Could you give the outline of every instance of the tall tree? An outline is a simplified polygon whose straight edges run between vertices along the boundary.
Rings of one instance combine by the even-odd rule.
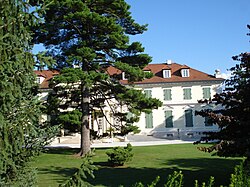
[[[109,105],[108,101],[115,100],[119,102],[114,105],[120,104],[127,106],[128,110],[135,114],[134,119],[138,120],[138,117],[143,109],[149,110],[158,106],[161,104],[158,100],[147,98],[139,91],[123,86],[118,79],[119,76],[109,76],[107,69],[111,67],[115,67],[126,73],[130,82],[142,80],[146,75],[141,69],[151,61],[151,57],[142,53],[145,50],[139,42],[129,43],[129,35],[134,35],[143,33],[146,29],[146,25],[139,25],[133,20],[129,11],[130,6],[123,0],[53,0],[50,5],[49,8],[43,16],[44,22],[35,31],[35,36],[34,41],[37,43],[43,43],[51,55],[57,60],[57,64],[56,68],[61,70],[61,75],[55,78],[55,93],[59,94],[62,99],[62,95],[65,99],[58,103],[64,103],[62,107],[65,111],[74,110],[66,117],[60,119],[72,119],[71,122],[76,124],[80,113],[81,135],[81,150],[80,154],[86,154],[90,149],[89,115],[95,108],[99,108],[102,113],[105,102]],[[126,119],[126,113],[116,111],[115,115],[122,119]],[[110,106],[111,108],[116,106]]]
[[[35,76],[33,70],[35,62],[33,56],[30,52],[31,48],[30,42],[31,38],[29,27],[33,26],[36,22],[35,14],[32,14],[29,10],[29,5],[26,1],[20,0],[3,0],[0,4],[0,73],[0,158],[0,186],[11,185],[17,181],[21,186],[28,185],[27,176],[33,177],[28,172],[24,173],[26,164],[33,155],[37,154],[43,145],[43,140],[47,138],[46,129],[39,126],[39,120],[41,107],[40,103],[35,95],[37,86]],[[20,183],[21,179],[25,183]]]
[[[245,156],[250,161],[250,97],[250,53],[243,53],[232,58],[240,63],[235,66],[236,67],[231,68],[232,74],[231,78],[225,82],[225,92],[215,95],[212,101],[216,106],[221,106],[221,109],[217,110],[203,110],[196,113],[204,117],[208,117],[209,121],[218,125],[220,129],[219,132],[212,132],[206,133],[208,137],[204,137],[200,140],[218,140],[219,142],[212,146],[207,148],[203,147],[200,148],[201,150],[210,152],[215,150],[219,156]],[[249,24],[248,26],[249,30],[250,28]]]

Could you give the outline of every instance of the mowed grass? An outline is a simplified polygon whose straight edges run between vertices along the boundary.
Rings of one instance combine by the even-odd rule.
[[[106,154],[107,149],[96,149],[93,159],[95,165],[97,165],[99,169],[95,173],[95,179],[89,179],[90,183],[96,186],[101,186],[118,187],[119,185],[123,185],[129,187],[140,181],[145,184],[152,182],[157,176],[160,176],[161,180],[158,186],[163,186],[167,179],[168,175],[176,171],[182,170],[184,177],[184,186],[194,186],[194,180],[199,180],[199,182],[208,181],[211,175],[215,177],[216,186],[229,184],[230,174],[233,173],[235,165],[240,163],[241,159],[237,158],[220,158],[197,150],[195,145],[189,144],[181,144],[177,145],[167,145],[138,147],[133,147],[134,158],[124,166],[115,168],[109,167],[107,163],[108,158]],[[81,159],[73,155],[79,150],[75,149],[52,149],[36,158],[31,164],[38,168],[38,186],[45,187],[52,187],[57,186],[69,178],[77,169],[81,164]]]

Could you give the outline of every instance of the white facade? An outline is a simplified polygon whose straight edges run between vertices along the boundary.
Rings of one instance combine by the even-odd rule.
[[[213,106],[198,103],[199,100],[206,99],[211,99],[215,94],[220,92],[223,79],[219,77],[210,75],[191,68],[185,65],[176,64],[171,62],[166,64],[151,64],[145,67],[145,71],[153,73],[155,75],[150,79],[146,79],[135,84],[135,88],[143,91],[150,97],[159,99],[164,104],[160,108],[153,110],[151,114],[142,113],[139,122],[135,123],[141,131],[140,134],[150,135],[161,138],[176,139],[187,139],[198,138],[202,136],[202,132],[212,131],[216,131],[219,129],[216,125],[205,123],[205,118],[195,115],[195,111],[212,108]],[[90,127],[94,130],[101,134],[108,132],[111,126],[118,125],[122,122],[116,120],[112,115],[110,106],[118,104],[116,103],[118,102],[110,100],[108,104],[103,109],[105,116],[101,116],[93,112],[90,118]],[[43,72],[35,72],[38,76],[38,80],[41,85],[41,90],[40,99],[46,101],[49,90],[48,84],[44,84],[60,72],[41,71]],[[125,73],[112,67],[108,72],[111,75],[121,73],[121,84],[128,84]],[[116,110],[126,112],[126,107],[116,108]],[[47,116],[43,116],[44,120],[48,120]]]
[[[209,131],[217,131],[218,127],[214,125],[205,125],[205,118],[195,115],[195,111],[201,110],[205,108],[213,108],[205,104],[198,103],[199,100],[212,98],[215,94],[219,92],[221,85],[221,81],[215,82],[217,81],[205,81],[203,82],[188,82],[153,84],[140,84],[136,85],[136,87],[145,91],[150,90],[152,94],[152,98],[156,98],[163,102],[163,106],[157,109],[152,111],[152,127],[146,127],[146,120],[145,113],[142,114],[139,122],[134,125],[140,126],[141,134],[152,135],[158,137],[173,139],[179,138],[183,139],[192,138],[197,138],[201,136],[202,132]],[[186,120],[185,111],[190,110],[192,111],[192,120],[193,122],[189,128],[186,124]],[[166,127],[166,118],[165,111],[171,112],[172,116],[172,127]],[[191,89],[191,99],[184,99],[184,89]],[[210,98],[204,98],[203,88],[210,90]],[[171,98],[164,98],[164,90],[171,90]]]

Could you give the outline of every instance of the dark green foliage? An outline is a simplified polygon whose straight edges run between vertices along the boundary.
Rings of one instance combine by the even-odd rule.
[[[165,185],[165,187],[179,187],[183,186],[183,175],[181,171],[177,172],[175,171],[173,174],[169,175],[167,181]]]
[[[197,180],[195,180],[195,182],[194,187],[213,187],[214,185],[214,177],[211,176],[208,182],[209,183],[203,182],[202,181],[201,185],[199,185],[199,181]]]
[[[0,14],[1,16],[0,23],[0,106],[0,181],[1,185],[11,185],[24,186],[20,182],[21,177],[24,185],[25,179],[28,185],[30,173],[27,167],[27,163],[33,156],[38,154],[40,149],[44,146],[45,142],[50,139],[50,135],[47,133],[49,129],[39,124],[39,119],[41,115],[41,108],[42,106],[36,95],[37,91],[37,85],[35,82],[35,76],[33,70],[35,63],[34,56],[30,53],[31,49],[30,41],[31,39],[30,27],[36,26],[37,20],[34,13],[29,11],[29,5],[26,1],[12,0],[2,0],[0,4]]]
[[[183,175],[181,171],[178,172],[174,171],[174,173],[169,175],[167,179],[167,181],[164,186],[165,187],[182,187],[183,185]],[[142,182],[136,183],[136,184],[132,186],[134,187],[154,187],[159,186],[158,184],[160,180],[160,179],[159,175],[152,183],[145,186]]]
[[[219,140],[219,142],[209,148],[201,147],[200,150],[204,151],[211,152],[215,150],[219,156],[244,156],[250,159],[250,96],[250,53],[243,53],[239,55],[232,58],[240,63],[230,69],[232,72],[232,77],[228,80],[226,80],[226,87],[224,92],[220,94],[215,95],[211,102],[209,101],[204,101],[217,106],[221,106],[221,110],[203,110],[196,113],[199,115],[210,118],[209,121],[218,125],[220,130],[219,132],[209,132],[205,134],[208,135],[200,140],[202,141]],[[247,27],[250,29],[250,26]]]
[[[131,160],[132,160],[133,155],[132,150],[132,146],[133,145],[129,144],[128,143],[126,147],[115,147],[110,150],[109,149],[106,153],[108,156],[109,157],[108,162],[113,166],[121,166],[125,164],[127,162]]]
[[[43,43],[48,50],[48,54],[51,54],[58,63],[53,67],[60,70],[60,75],[56,77],[51,85],[54,91],[51,98],[55,98],[56,102],[50,100],[48,108],[55,108],[48,111],[63,120],[55,120],[54,122],[58,123],[78,124],[75,119],[72,121],[72,113],[65,112],[71,110],[78,110],[81,114],[80,118],[81,146],[83,155],[89,151],[89,115],[97,111],[104,115],[103,107],[106,105],[111,108],[112,115],[121,121],[126,121],[126,113],[121,113],[118,107],[123,106],[135,115],[133,120],[138,121],[138,117],[142,111],[146,110],[148,111],[161,105],[161,102],[155,99],[145,98],[141,91],[126,87],[120,83],[121,75],[115,75],[111,77],[107,74],[107,67],[115,67],[126,73],[130,83],[141,80],[152,75],[144,72],[141,70],[151,61],[151,57],[143,53],[144,49],[139,42],[129,43],[129,36],[143,33],[146,29],[146,25],[140,25],[134,21],[129,10],[130,6],[123,0],[88,0],[84,1],[80,0],[54,0],[49,4],[48,8],[42,15],[44,22],[34,29],[34,43]],[[116,100],[117,103],[110,104],[110,100]],[[119,124],[116,128],[120,130],[121,126]],[[69,119],[68,123],[65,119]],[[124,125],[126,123],[119,123]],[[65,115],[62,117],[58,116]]]
[[[121,129],[121,134],[122,136],[126,135],[131,132],[136,133],[134,134],[139,133],[140,133],[140,130],[138,126],[130,125],[129,124],[126,126],[122,126]]]
[[[250,176],[248,172],[246,172],[250,170],[244,167],[245,160],[241,164],[236,166],[234,174],[231,174],[231,177],[229,187],[249,187],[250,185]],[[183,175],[181,171],[178,172],[174,171],[174,173],[168,176],[167,181],[164,186],[165,187],[181,187],[186,185],[183,182]],[[200,186],[199,183],[198,179],[194,181],[194,187],[214,187],[214,184],[215,178],[211,176],[208,182],[202,182]],[[159,176],[150,184],[146,185],[148,187],[153,187],[157,186],[158,182],[160,181],[160,177]],[[141,182],[134,184],[133,187],[144,187],[146,186]]]
[[[65,129],[69,130],[70,132],[74,132],[79,131],[81,123],[80,124],[81,114],[79,110],[73,110],[73,111],[62,113],[61,114],[58,118],[59,123],[63,125],[61,126]]]
[[[94,170],[97,170],[97,167],[93,165],[92,156],[93,153],[87,153],[82,159],[82,163],[80,167],[76,173],[68,180],[63,184],[59,185],[59,187],[88,187],[93,186],[87,182],[86,181],[87,178],[90,177],[94,178],[94,173],[93,175]]]
[[[235,167],[235,171],[234,174],[231,175],[231,180],[230,187],[239,187],[246,186],[246,187],[250,186],[250,168],[249,166],[250,164],[248,163],[244,160],[241,164]]]
[[[150,184],[147,185],[147,187],[153,187],[157,186],[158,182],[160,181],[160,177],[158,175],[155,180]],[[144,187],[145,185],[141,182],[139,182],[134,185],[131,187]]]
[[[37,178],[37,172],[35,168],[29,167],[28,166],[26,167],[21,169],[21,171],[17,173],[15,181],[6,181],[0,180],[0,187],[13,187],[11,186],[18,187],[31,187],[36,186]]]

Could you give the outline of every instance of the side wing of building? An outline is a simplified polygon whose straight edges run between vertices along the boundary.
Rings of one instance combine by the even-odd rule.
[[[210,75],[203,72],[196,70],[185,65],[181,65],[176,63],[169,63],[167,64],[150,64],[144,68],[145,70],[153,73],[154,75],[151,79],[147,79],[136,83],[136,88],[141,89],[147,96],[159,99],[163,102],[163,106],[149,114],[143,113],[140,118],[140,121],[135,125],[140,126],[141,134],[150,135],[161,138],[176,139],[192,139],[201,137],[203,132],[212,131],[217,131],[218,127],[214,124],[208,123],[207,119],[200,116],[196,116],[194,112],[204,109],[214,108],[216,106],[198,103],[199,100],[210,99],[217,93],[221,92],[224,79],[222,79],[219,72],[214,76]]]

